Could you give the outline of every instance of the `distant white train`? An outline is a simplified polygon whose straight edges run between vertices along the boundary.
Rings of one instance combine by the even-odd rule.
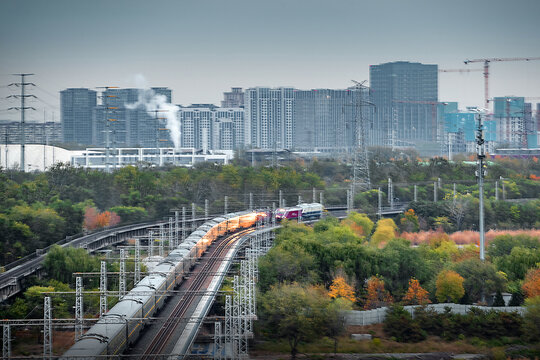
[[[136,341],[145,323],[142,319],[152,317],[164,304],[167,298],[165,292],[174,288],[182,282],[183,276],[187,274],[198,258],[202,256],[210,244],[219,237],[238,230],[255,226],[256,222],[267,214],[259,212],[243,212],[230,214],[207,221],[199,227],[153,269],[152,273],[144,278],[127,294],[120,299],[118,303],[103,316],[63,355],[60,359],[89,359],[106,355],[120,355],[128,346]]]

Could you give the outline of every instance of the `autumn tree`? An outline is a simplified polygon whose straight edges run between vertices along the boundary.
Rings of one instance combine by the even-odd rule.
[[[400,227],[402,231],[411,232],[416,232],[419,230],[419,226],[418,217],[415,213],[413,209],[409,209],[404,213],[402,218],[400,220]]]
[[[389,292],[385,289],[384,285],[384,281],[378,277],[373,276],[367,280],[367,297],[364,305],[364,309],[367,310],[373,309],[388,305],[393,302],[393,299]]]
[[[353,289],[345,280],[342,276],[337,276],[333,281],[330,287],[330,291],[328,294],[332,299],[340,298],[344,298],[354,303],[356,300]]]
[[[351,212],[342,222],[342,224],[348,226],[354,231],[356,235],[360,236],[364,236],[366,237],[370,235],[374,225],[373,221],[365,214],[355,213],[357,212]]]
[[[429,296],[429,292],[422,288],[419,283],[418,279],[411,278],[409,282],[409,287],[407,292],[403,299],[404,302],[409,305],[424,305],[430,303]]]
[[[463,285],[464,278],[454,271],[450,270],[444,270],[439,273],[436,282],[436,296],[439,302],[456,302],[460,300],[463,296],[465,292]]]
[[[386,243],[395,238],[396,234],[397,227],[392,219],[380,219],[377,223],[376,229],[371,238],[371,244],[380,247],[384,246]]]
[[[527,298],[532,298],[540,295],[540,268],[536,268],[534,269],[530,269],[526,274],[524,282],[522,286],[523,291]]]
[[[100,229],[105,227],[117,225],[121,220],[117,214],[113,212],[107,211],[100,213],[96,208],[92,207],[88,207],[85,212],[84,219],[84,226],[87,230],[91,230]]]

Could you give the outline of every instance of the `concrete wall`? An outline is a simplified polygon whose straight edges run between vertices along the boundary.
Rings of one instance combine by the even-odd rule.
[[[387,307],[383,307],[381,308],[364,311],[347,311],[345,318],[346,325],[366,325],[382,323],[386,316]],[[486,311],[491,310],[509,312],[517,312],[522,315],[525,311],[525,307],[494,307],[478,306],[447,303],[443,303],[441,304],[433,304],[426,306],[429,308],[434,310],[438,313],[444,313],[446,306],[450,308],[452,313],[461,314],[465,314],[472,308],[477,308]],[[410,306],[404,306],[405,310],[409,312],[414,316],[414,309],[419,305],[412,305]]]

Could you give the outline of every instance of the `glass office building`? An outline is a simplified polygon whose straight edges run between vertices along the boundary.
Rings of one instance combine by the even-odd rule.
[[[411,146],[416,146],[422,143],[437,143],[440,132],[438,121],[438,66],[400,61],[370,66],[370,78],[371,100],[376,106],[376,110],[373,115],[373,124],[371,140],[371,145],[384,146],[396,145]]]

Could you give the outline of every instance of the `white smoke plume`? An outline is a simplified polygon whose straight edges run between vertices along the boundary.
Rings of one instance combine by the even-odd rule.
[[[169,135],[174,145],[175,149],[179,149],[180,145],[181,131],[180,122],[177,117],[178,110],[179,110],[178,106],[172,104],[167,102],[167,97],[163,95],[157,94],[147,86],[145,78],[141,75],[137,75],[135,79],[139,91],[137,103],[125,104],[125,107],[129,109],[135,109],[143,106],[144,108],[150,116],[155,117],[156,115],[155,111],[158,110],[158,117],[166,118],[166,127],[169,131]]]

